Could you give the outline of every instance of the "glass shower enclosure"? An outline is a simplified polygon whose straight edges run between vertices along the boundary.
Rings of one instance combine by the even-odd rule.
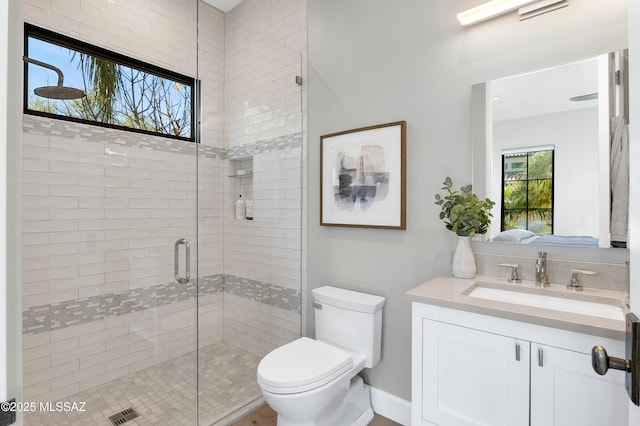
[[[64,411],[37,410],[23,414],[26,425],[146,424],[226,424],[262,401],[256,379],[256,365],[267,352],[300,336],[301,323],[303,150],[302,119],[301,53],[305,23],[304,2],[269,3],[246,0],[225,13],[205,2],[193,0],[123,1],[86,0],[73,7],[23,0],[25,22],[194,78],[198,89],[194,98],[195,142],[24,113],[23,117],[22,180],[23,401],[69,403],[84,409]],[[236,219],[234,208],[239,195],[253,206],[253,219]],[[83,80],[65,76],[66,81],[82,87]]]

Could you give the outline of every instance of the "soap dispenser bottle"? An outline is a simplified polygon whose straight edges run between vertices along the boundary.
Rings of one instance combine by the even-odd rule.
[[[246,220],[253,220],[253,201],[251,200],[246,200],[245,203],[245,212]]]
[[[245,218],[246,205],[244,199],[242,199],[242,195],[239,195],[239,197],[235,204],[235,219],[242,220],[246,219]]]

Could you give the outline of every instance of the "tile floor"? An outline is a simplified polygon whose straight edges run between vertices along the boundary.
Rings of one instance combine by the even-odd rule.
[[[25,415],[24,426],[111,426],[108,417],[129,407],[134,408],[140,416],[127,422],[125,426],[176,425],[196,425],[195,412],[195,353],[190,353],[137,372],[100,386],[89,389],[63,399],[62,402],[86,402],[85,412],[55,412],[37,411]],[[201,349],[199,353],[200,377],[200,425],[209,425],[220,421],[247,404],[260,399],[261,393],[255,375],[260,358],[223,342],[219,342]]]
[[[275,426],[277,417],[276,413],[267,405],[263,405],[243,418],[233,424],[232,426]],[[400,426],[399,424],[382,416],[375,414],[374,418],[368,426]]]

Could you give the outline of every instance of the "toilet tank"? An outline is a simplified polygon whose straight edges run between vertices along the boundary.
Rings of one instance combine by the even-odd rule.
[[[324,286],[312,290],[314,300],[316,340],[322,341],[347,350],[366,356],[365,367],[374,367],[380,360],[381,348],[382,308],[386,298],[369,294],[328,286]]]

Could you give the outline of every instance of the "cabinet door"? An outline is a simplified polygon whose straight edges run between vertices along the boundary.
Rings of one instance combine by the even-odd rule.
[[[531,392],[531,426],[626,426],[628,417],[628,400],[624,387],[624,374],[619,371],[610,371],[606,376],[599,376],[593,370],[591,364],[591,355],[532,343]]]
[[[499,426],[524,426],[529,424],[529,399],[530,343],[512,338],[425,319],[423,319],[423,339],[422,419],[441,426],[461,426],[476,425]]]

